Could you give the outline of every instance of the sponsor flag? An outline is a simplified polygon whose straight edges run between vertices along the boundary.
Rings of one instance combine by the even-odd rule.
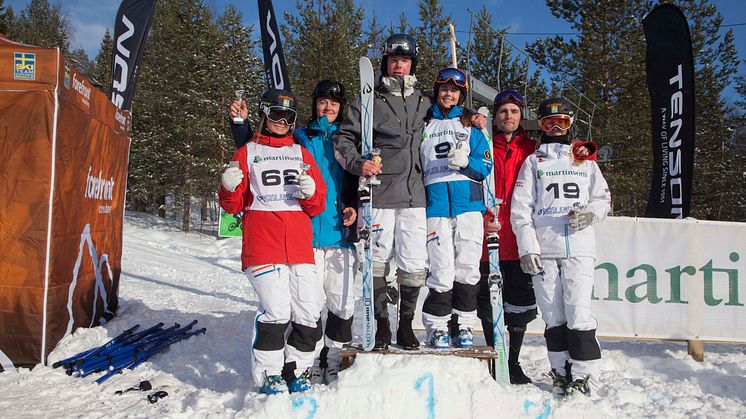
[[[258,0],[261,32],[265,71],[269,87],[291,91],[290,82],[288,74],[276,19],[271,0]]]
[[[667,218],[684,218],[689,215],[691,198],[695,142],[695,93],[693,57],[690,32],[686,18],[678,7],[671,4],[657,6],[642,22],[647,43],[646,64],[648,89],[651,98],[653,163],[652,182],[646,213],[646,217]]]
[[[111,100],[119,109],[130,110],[134,95],[139,64],[143,53],[154,7],[156,0],[123,0],[117,12],[114,29],[114,41],[112,59],[112,75]]]

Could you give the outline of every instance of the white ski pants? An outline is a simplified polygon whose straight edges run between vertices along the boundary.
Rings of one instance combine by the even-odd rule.
[[[328,313],[326,320],[324,339],[319,341],[320,346],[322,341],[324,346],[330,349],[327,355],[329,366],[339,368],[341,361],[341,350],[344,344],[351,340],[351,328],[355,305],[354,282],[357,265],[354,249],[346,248],[322,247],[324,248],[314,248],[316,271],[325,293],[325,302]]]
[[[252,373],[255,383],[260,387],[265,376],[280,375],[284,364],[296,362],[296,375],[313,365],[313,360],[317,356],[316,343],[321,337],[319,317],[324,304],[324,288],[314,264],[285,265],[281,264],[266,264],[247,267],[245,272],[256,293],[259,303],[252,333]],[[291,321],[293,326],[286,339],[286,328]]]
[[[481,212],[474,211],[461,214],[455,217],[427,217],[427,249],[430,269],[426,284],[431,292],[426,303],[429,307],[423,311],[423,322],[428,332],[428,337],[436,330],[447,330],[447,323],[453,313],[458,315],[460,329],[475,328],[477,321],[477,296],[480,277],[479,265],[482,252],[483,230],[483,221]],[[454,287],[454,283],[463,284],[472,287]],[[466,295],[454,295],[459,292]],[[453,298],[449,298],[452,292]],[[456,301],[464,303],[456,304]]]
[[[426,215],[425,208],[408,208],[392,209],[372,208],[372,226],[371,230],[372,248],[372,256],[373,262],[386,264],[396,257],[397,268],[409,273],[425,272],[427,266],[427,252],[425,247],[426,239]]]
[[[552,368],[562,372],[566,361],[571,362],[573,379],[589,376],[598,379],[598,364],[600,357],[600,347],[595,337],[597,322],[591,311],[591,303],[595,262],[593,257],[573,257],[564,259],[541,259],[545,274],[532,276],[537,303],[546,326],[545,336],[547,340],[549,360]]]

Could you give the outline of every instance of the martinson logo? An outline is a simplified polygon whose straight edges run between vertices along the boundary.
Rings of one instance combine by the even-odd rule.
[[[14,80],[35,80],[36,57],[34,53],[14,52]]]

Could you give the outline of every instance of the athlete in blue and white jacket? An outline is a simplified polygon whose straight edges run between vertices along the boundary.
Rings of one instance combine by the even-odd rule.
[[[460,106],[465,97],[468,86],[466,75],[460,70],[453,68],[444,68],[437,73],[434,88],[436,103],[430,109],[428,122],[423,133],[423,141],[420,151],[427,202],[426,212],[428,237],[427,248],[430,266],[430,271],[426,283],[430,290],[423,307],[423,322],[428,332],[428,343],[437,348],[447,348],[450,343],[447,324],[452,314],[458,314],[459,334],[455,342],[458,347],[469,347],[473,345],[472,330],[478,320],[476,315],[480,276],[479,265],[483,235],[483,217],[484,210],[482,181],[493,170],[489,143],[480,130],[471,126],[470,117],[464,116],[464,109]]]
[[[354,308],[354,278],[357,265],[348,227],[355,223],[357,203],[357,177],[345,171],[336,160],[332,136],[339,127],[346,100],[345,88],[342,84],[333,80],[323,80],[318,82],[313,91],[312,118],[307,128],[296,130],[297,141],[310,152],[317,163],[327,187],[325,211],[311,219],[313,231],[313,247],[318,280],[323,283],[328,313],[324,327],[323,348],[310,371],[312,383],[328,383],[336,380],[341,366],[341,347],[352,340],[352,327]],[[319,340],[317,348],[323,343]]]

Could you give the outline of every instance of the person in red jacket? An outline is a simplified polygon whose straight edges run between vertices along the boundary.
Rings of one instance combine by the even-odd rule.
[[[251,141],[236,151],[229,166],[222,175],[222,185],[219,191],[220,206],[228,213],[235,214],[243,209],[242,267],[254,288],[259,302],[252,339],[251,357],[253,378],[263,394],[306,391],[310,386],[309,370],[317,354],[316,345],[322,334],[319,320],[324,301],[323,283],[317,279],[312,242],[312,226],[310,218],[322,212],[326,201],[326,187],[315,161],[308,151],[293,141],[292,129],[296,121],[295,100],[291,93],[283,90],[269,89],[263,93],[260,103],[261,118],[258,133],[254,134]],[[292,321],[292,327],[286,341],[285,331]]]
[[[522,110],[525,104],[523,96],[516,91],[506,90],[496,96],[494,102],[493,139],[493,156],[495,176],[495,197],[502,200],[496,221],[489,209],[485,219],[485,236],[497,232],[499,236],[500,269],[504,279],[503,296],[506,328],[509,335],[509,348],[508,365],[511,384],[526,384],[532,382],[524,373],[518,360],[523,340],[528,323],[537,317],[537,309],[531,276],[521,270],[515,235],[512,230],[510,220],[511,198],[519,170],[525,159],[535,151],[537,143],[529,137],[520,125]],[[492,316],[487,278],[489,270],[487,251],[485,241],[480,267],[481,273],[478,316],[482,324],[486,342],[489,346],[493,345],[494,339],[492,325]]]

